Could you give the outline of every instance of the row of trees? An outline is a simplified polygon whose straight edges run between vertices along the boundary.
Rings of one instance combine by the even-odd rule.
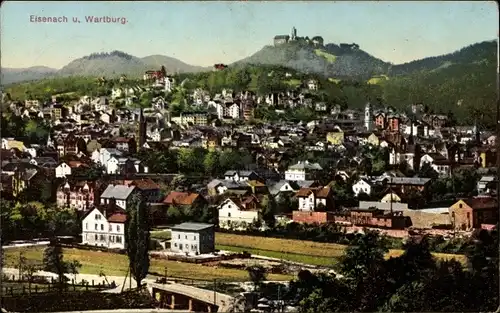
[[[80,234],[81,230],[81,225],[79,217],[76,211],[70,208],[64,209],[44,205],[39,202],[35,202],[23,203],[0,200],[0,216],[2,228],[1,236],[3,241],[5,241],[43,237],[49,237],[55,235],[67,235],[76,236]]]

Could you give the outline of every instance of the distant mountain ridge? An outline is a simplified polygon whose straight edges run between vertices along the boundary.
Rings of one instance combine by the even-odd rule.
[[[77,75],[86,76],[97,76],[116,77],[123,74],[140,77],[146,70],[158,70],[163,64],[168,72],[177,72],[181,73],[206,71],[210,68],[190,65],[171,57],[160,55],[154,55],[141,58],[136,57],[121,51],[113,51],[109,53],[94,53],[74,60],[60,69],[59,70],[40,66],[23,69],[2,68],[1,83],[4,85],[18,82],[42,79],[54,76],[73,76]]]
[[[332,43],[316,45],[299,42],[289,42],[275,46],[266,46],[248,57],[233,63],[229,66],[244,66],[248,64],[263,65],[277,65],[292,68],[303,72],[320,74],[329,78],[367,80],[380,75],[393,76],[409,75],[420,71],[437,71],[452,66],[495,62],[497,53],[496,40],[473,44],[451,53],[440,56],[430,57],[402,64],[395,65],[379,59],[362,50],[355,44],[342,44],[338,45]],[[42,66],[38,66],[22,69],[2,68],[1,79],[2,85],[25,81],[42,79],[53,76],[100,76],[115,77],[123,74],[131,76],[141,76],[146,70],[159,69],[163,64],[168,72],[179,73],[209,71],[212,67],[205,67],[190,65],[172,57],[161,55],[153,55],[142,58],[136,57],[121,51],[113,51],[109,53],[94,53],[74,60],[59,70]]]

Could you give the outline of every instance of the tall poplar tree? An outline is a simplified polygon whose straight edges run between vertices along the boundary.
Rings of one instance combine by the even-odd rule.
[[[149,229],[148,206],[145,200],[140,194],[134,194],[132,199],[130,208],[128,209],[127,216],[126,230],[125,234],[127,254],[129,259],[130,274],[136,282],[138,287],[141,285],[141,281],[146,277],[148,272],[150,263],[148,250],[149,250],[150,233]]]

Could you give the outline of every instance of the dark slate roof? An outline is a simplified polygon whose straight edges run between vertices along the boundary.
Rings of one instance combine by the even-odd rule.
[[[185,222],[171,227],[171,230],[186,231],[200,231],[205,229],[214,227],[215,226],[211,224],[201,223],[195,223]]]

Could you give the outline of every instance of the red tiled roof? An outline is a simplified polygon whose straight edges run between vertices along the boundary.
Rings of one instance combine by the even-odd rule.
[[[149,190],[156,189],[160,189],[160,186],[154,182],[154,181],[149,178],[145,179],[140,179],[131,181],[131,185],[133,185],[142,190]]]
[[[108,222],[117,223],[125,223],[127,219],[127,215],[126,214],[122,212],[117,212],[119,213],[114,213],[107,218]]]
[[[297,197],[307,197],[312,193],[310,192],[314,192],[316,198],[327,198],[330,194],[331,188],[329,187],[318,187],[316,188],[301,188],[296,194]]]
[[[129,138],[121,137],[117,137],[112,139],[114,140],[112,141],[119,143],[117,142],[122,143],[127,143],[129,142]]]
[[[490,197],[478,197],[474,198],[463,200],[468,206],[475,210],[482,209],[493,209],[498,208],[498,204],[497,203],[496,198]]]
[[[70,168],[76,168],[82,166],[87,167],[88,165],[80,161],[69,161],[68,164]]]
[[[197,198],[198,200],[199,194],[196,193],[182,192],[171,191],[167,196],[162,202],[170,205],[176,205],[174,204],[183,205],[192,205]]]
[[[312,191],[310,188],[301,188],[298,192],[297,190],[296,196],[299,197],[308,197]]]

